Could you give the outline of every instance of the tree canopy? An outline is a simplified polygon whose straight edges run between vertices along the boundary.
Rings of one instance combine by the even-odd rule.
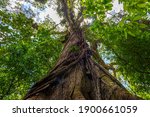
[[[80,16],[76,16],[76,12],[71,12],[74,18],[82,22],[82,27],[85,33],[86,40],[89,44],[92,49],[98,54],[93,57],[97,63],[101,63],[111,73],[132,93],[137,95],[145,99],[150,99],[150,51],[149,47],[150,43],[150,2],[147,0],[135,0],[129,1],[123,0],[119,0],[119,4],[123,4],[123,10],[119,12],[112,13],[113,4],[111,0],[67,0],[69,5],[69,9],[75,9],[79,12]],[[63,15],[61,12],[61,6],[59,0],[53,0],[53,4],[57,4],[55,8],[60,16],[61,21],[60,25],[65,27],[60,30],[57,24],[48,17],[42,22],[36,22],[33,20],[35,16],[33,10],[28,18],[27,12],[24,12],[20,9],[22,4],[18,4],[18,6],[19,12],[7,10],[6,7],[10,5],[6,3],[3,3],[7,6],[0,9],[0,40],[1,44],[0,55],[1,53],[0,62],[1,65],[0,70],[0,99],[21,99],[27,91],[34,83],[42,78],[53,66],[56,62],[59,56],[63,46],[63,43],[65,40],[68,25],[63,19]],[[40,0],[35,0],[35,2],[28,1],[26,2],[30,2],[33,6],[37,6],[37,1],[40,7],[38,9],[44,8],[47,3],[51,4],[48,0],[44,0],[44,2]],[[70,48],[75,51],[79,48],[74,47]]]

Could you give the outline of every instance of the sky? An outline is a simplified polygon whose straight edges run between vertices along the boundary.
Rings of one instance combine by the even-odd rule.
[[[34,7],[31,3],[27,2],[24,1],[26,0],[10,0],[10,4],[12,5],[8,6],[7,5],[7,9],[11,11],[12,10],[14,9],[16,11],[15,5],[16,7],[16,2],[19,2],[21,5],[21,10],[24,12],[29,13],[25,11],[27,10],[28,11],[34,11],[35,15],[36,14],[34,18],[35,21],[38,22],[44,21],[47,16],[48,16],[55,21],[56,24],[59,24],[60,22],[60,18],[57,13],[52,7],[48,7],[48,4],[44,10],[39,10],[39,8]],[[123,10],[123,4],[119,4],[118,0],[112,0],[113,2],[113,7],[111,11],[107,11],[111,14],[107,14],[107,17],[110,17],[116,13],[117,13],[122,10]],[[122,81],[125,86],[127,86],[126,82]],[[107,63],[109,63],[109,61],[107,60],[104,61]],[[32,1],[34,0],[29,0]],[[30,9],[32,10],[29,10]]]
[[[60,21],[60,18],[55,10],[52,9],[52,7],[48,7],[48,5],[44,6],[47,7],[43,10],[38,9],[40,8],[34,7],[31,3],[24,1],[26,0],[10,0],[10,6],[9,4],[6,8],[11,11],[17,11],[16,7],[16,3],[22,4],[21,5],[21,10],[24,12],[28,10],[28,12],[30,8],[31,10],[29,11],[34,11],[35,15],[36,13],[34,20],[37,22],[43,21],[45,18],[45,17],[49,16],[51,18],[57,23],[61,22]],[[35,0],[30,0],[31,2]]]
[[[33,7],[31,3],[27,2],[24,0],[10,0],[11,7],[9,6],[7,6],[7,9],[10,10],[15,9],[16,3],[16,2],[20,2],[18,3],[22,4],[21,8],[25,13],[25,10],[30,9],[35,12],[36,15],[35,16],[34,20],[37,22],[44,21],[44,20],[47,16],[51,18],[56,24],[59,24],[60,22],[60,18],[55,10],[54,11],[52,7],[48,7],[48,4],[44,10],[42,10],[42,11],[35,7]],[[114,14],[120,12],[118,11],[123,10],[123,4],[119,4],[118,0],[112,0],[113,2],[113,7],[111,11],[108,12],[111,13],[106,15],[108,16],[106,17],[110,17],[111,16],[110,14],[114,15]],[[35,0],[30,0],[31,2]]]

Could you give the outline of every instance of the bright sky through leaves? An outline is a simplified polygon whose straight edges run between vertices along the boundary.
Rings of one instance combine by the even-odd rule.
[[[10,0],[11,8],[10,5],[8,7],[7,5],[7,9],[11,11],[12,10],[16,10],[15,5],[16,7],[16,3],[17,3],[21,4],[21,8],[23,11],[31,9],[35,14],[35,16],[34,20],[37,22],[39,22],[45,20],[46,17],[52,18],[55,23],[58,24],[60,23],[60,18],[55,10],[54,11],[52,7],[54,6],[49,7],[46,3],[45,8],[44,10],[40,10],[32,5],[32,4],[23,0]],[[121,4],[117,1],[119,0],[113,0],[113,7],[111,11],[109,13],[111,14],[107,14],[107,17],[111,17],[111,15],[115,15],[113,14],[120,12],[118,11],[123,10],[123,4]],[[34,0],[30,0],[31,2]]]

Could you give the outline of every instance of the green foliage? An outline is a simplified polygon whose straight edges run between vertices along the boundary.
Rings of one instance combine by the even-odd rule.
[[[148,11],[149,13],[150,9],[150,4],[149,0],[127,0],[129,1],[123,0],[118,0],[123,3],[124,6],[124,10],[131,14],[143,14],[143,15],[147,14]]]
[[[70,47],[70,51],[73,52],[79,52],[80,50],[80,48],[76,45],[74,45]]]
[[[40,3],[44,4],[49,0],[35,0],[36,2],[40,2]]]
[[[132,92],[146,99],[150,99],[150,51],[149,47],[150,43],[150,19],[148,15],[150,12],[150,4],[149,0],[119,0],[123,5],[124,10],[121,16],[117,13],[108,19],[106,16],[106,12],[112,9],[112,0],[81,0],[80,3],[84,9],[83,14],[86,19],[92,19],[90,26],[85,32],[85,37],[89,43],[99,42],[101,46],[99,50],[100,56],[108,63],[115,63],[115,67],[117,72],[118,79],[122,79],[128,83],[126,87]],[[21,99],[22,97],[27,91],[31,85],[41,78],[46,74],[48,70],[52,68],[58,57],[62,47],[61,43],[59,41],[60,36],[54,33],[58,31],[54,28],[54,23],[46,19],[45,22],[40,24],[36,24],[32,19],[28,19],[24,14],[20,13],[8,13],[5,11],[0,11],[0,46],[1,44],[0,53],[0,99]],[[74,52],[81,50],[77,46],[74,46],[69,49]],[[40,1],[42,0],[35,0],[44,3],[48,0]]]
[[[9,0],[0,0],[0,9],[2,8],[6,8],[5,7],[8,3]]]
[[[129,83],[130,84],[132,89],[134,85],[135,86],[134,88],[135,92],[143,92],[143,90],[147,90],[146,91],[149,95],[150,78],[149,72],[150,73],[149,65],[150,57],[149,43],[150,45],[149,37],[150,39],[150,34],[148,30],[144,30],[143,32],[143,28],[140,27],[140,24],[135,25],[134,23],[132,24],[128,23],[122,28],[119,27],[119,23],[117,26],[111,26],[104,30],[110,33],[108,34],[110,35],[105,35],[105,39],[103,40],[107,47],[109,47],[110,50],[114,52],[115,56],[114,58],[116,62],[119,66],[118,65],[118,70],[122,73],[125,79],[128,80]],[[135,90],[135,87],[139,89]]]
[[[87,18],[97,19],[100,20],[104,20],[105,16],[105,12],[107,12],[107,11],[112,9],[112,2],[111,4],[112,0],[82,0],[81,2],[82,6],[86,8],[84,11],[84,16]]]
[[[147,0],[143,1],[139,0],[135,0],[131,1],[122,0],[122,2],[124,6],[124,13],[121,17],[115,16],[115,15],[108,19],[108,17],[103,23],[101,20],[97,19],[93,22],[89,30],[96,35],[96,38],[100,40],[105,47],[101,52],[106,59],[106,60],[112,62],[110,61],[115,62],[117,70],[118,77],[123,76],[123,77],[127,82],[128,80],[128,86],[132,92],[133,92],[142,97],[146,99],[150,99],[150,51],[149,47],[150,43],[150,22],[149,18],[147,14],[149,12],[150,4]],[[100,13],[96,15],[101,15]]]
[[[0,71],[0,99],[21,99],[27,91],[31,85],[48,72],[48,70],[52,68],[54,64],[58,57],[60,51],[62,47],[60,42],[56,39],[60,36],[53,34],[51,34],[51,30],[49,29],[53,27],[53,24],[51,23],[42,24],[38,24],[38,29],[34,27],[35,24],[32,19],[27,19],[24,14],[20,13],[18,14],[12,13],[8,13],[1,11],[0,10],[1,21],[0,26],[1,44],[0,55],[1,53],[0,62],[0,66],[1,64]]]

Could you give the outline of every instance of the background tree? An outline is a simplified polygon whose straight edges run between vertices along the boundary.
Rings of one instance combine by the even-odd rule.
[[[149,39],[150,37],[150,32],[149,34],[150,26],[150,19],[149,12],[150,2],[138,0],[139,1],[124,1],[122,0],[124,7],[124,11],[122,11],[113,15],[111,15],[113,16],[102,23],[98,20],[95,20],[95,25],[94,23],[90,30],[93,33],[99,34],[98,37],[101,41],[105,49],[103,50],[102,51],[102,55],[109,59],[110,63],[110,64],[114,64],[115,67],[117,72],[117,76],[120,80],[124,80],[127,81],[127,84],[129,88],[132,92],[142,96],[143,94],[145,98],[149,99],[150,89],[150,68],[149,70],[150,62],[150,50],[148,46],[150,43]]]
[[[20,13],[19,14],[13,13],[8,13],[1,11],[0,10],[2,24],[1,22],[0,26],[1,28],[0,32],[1,38],[1,50],[0,52],[2,56],[1,55],[0,61],[1,59],[0,78],[0,99],[22,99],[22,97],[29,88],[32,85],[41,77],[46,74],[48,69],[52,68],[53,65],[57,59],[60,51],[62,47],[61,48],[61,43],[57,39],[61,36],[53,33],[51,33],[55,31],[50,29],[52,28],[53,30],[53,23],[48,20],[46,21],[42,24],[35,24],[32,19],[28,19],[24,14]]]

